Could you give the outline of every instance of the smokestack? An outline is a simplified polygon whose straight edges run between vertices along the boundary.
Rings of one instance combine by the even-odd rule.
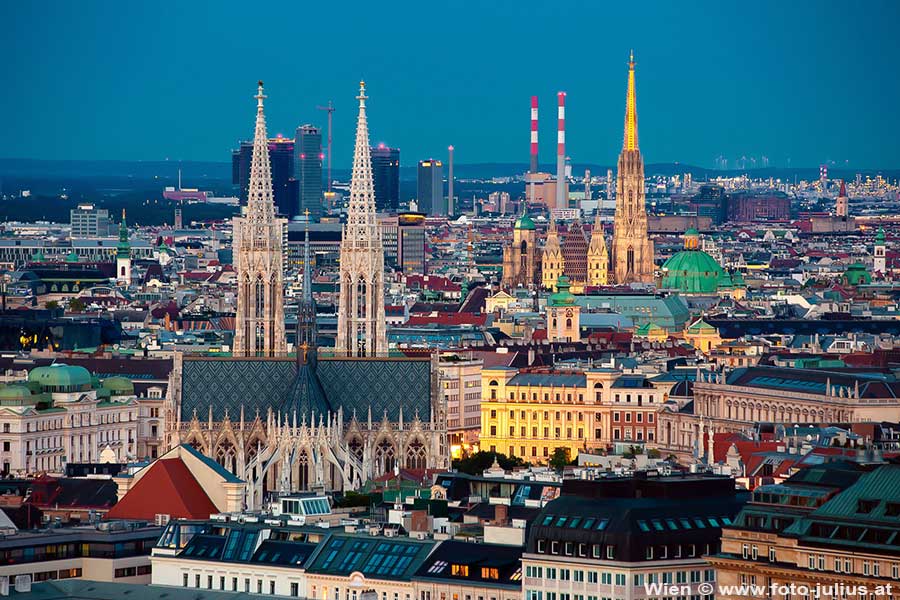
[[[454,217],[454,185],[453,162],[453,156],[454,148],[451,144],[448,148],[448,170],[449,168],[448,177],[448,217]]]
[[[561,209],[566,208],[565,179],[565,102],[566,92],[558,92],[558,137],[557,160],[556,202],[556,208]]]
[[[530,151],[530,172],[534,173],[538,172],[538,96],[531,96],[531,128]]]

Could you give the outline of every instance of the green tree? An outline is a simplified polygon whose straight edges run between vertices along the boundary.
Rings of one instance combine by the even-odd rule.
[[[560,471],[570,463],[570,458],[569,449],[564,447],[556,447],[553,452],[549,460],[549,466],[555,470]]]
[[[651,459],[658,459],[662,456],[661,455],[660,451],[657,449],[649,449],[647,452],[647,457]]]
[[[50,300],[45,303],[45,308],[51,310],[59,308],[59,304],[58,301],[54,300]]]
[[[69,300],[68,307],[71,312],[83,312],[87,306],[85,304],[80,298],[74,297]]]
[[[480,475],[494,464],[495,459],[501,468],[508,470],[526,465],[523,460],[515,456],[509,457],[500,453],[485,451],[480,452],[458,459],[452,460],[452,467],[462,473],[473,475]]]

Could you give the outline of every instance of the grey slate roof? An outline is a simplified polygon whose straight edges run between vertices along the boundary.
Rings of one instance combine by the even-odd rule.
[[[186,356],[183,361],[181,419],[190,420],[195,409],[199,419],[206,419],[211,405],[215,421],[223,420],[226,410],[232,420],[238,419],[242,405],[247,419],[253,419],[257,409],[262,417],[270,409],[284,413],[297,407],[299,421],[306,407],[318,411],[327,406],[334,412],[342,407],[344,419],[349,421],[355,412],[359,420],[365,420],[371,405],[373,420],[380,420],[386,412],[389,420],[398,421],[401,405],[406,420],[412,420],[417,412],[424,421],[430,417],[432,381],[430,358],[375,358],[369,359],[319,358],[310,372],[302,373],[307,379],[296,383],[297,365],[293,358],[275,359],[213,358]]]

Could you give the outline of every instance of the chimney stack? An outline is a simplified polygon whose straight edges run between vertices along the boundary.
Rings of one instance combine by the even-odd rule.
[[[494,524],[500,526],[505,526],[508,522],[508,509],[507,505],[503,504],[494,505],[495,509]]]
[[[557,159],[556,203],[555,208],[560,209],[566,208],[565,177],[565,101],[566,93],[562,91],[558,93],[558,136]]]
[[[531,122],[530,155],[530,173],[537,173],[539,168],[538,163],[538,96],[531,96]]]

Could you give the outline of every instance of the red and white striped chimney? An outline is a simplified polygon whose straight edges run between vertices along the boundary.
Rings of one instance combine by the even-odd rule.
[[[565,101],[566,93],[561,91],[558,94],[558,128],[557,161],[556,194],[556,208],[560,209],[566,208],[565,187]]]
[[[530,155],[530,172],[535,174],[538,170],[538,96],[531,96],[531,122]]]

